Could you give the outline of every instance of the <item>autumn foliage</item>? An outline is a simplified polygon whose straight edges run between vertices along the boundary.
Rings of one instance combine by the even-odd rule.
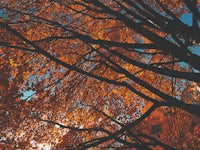
[[[175,149],[196,150],[200,149],[200,71],[200,33],[199,24],[200,14],[199,10],[200,0],[77,0],[23,0],[19,1],[11,0],[2,0],[0,4],[0,149],[89,149],[138,149],[147,150],[154,149],[161,150],[167,149],[171,150]]]

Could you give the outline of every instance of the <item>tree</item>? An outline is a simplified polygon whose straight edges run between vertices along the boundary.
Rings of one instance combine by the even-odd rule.
[[[199,149],[200,117],[199,99],[200,63],[199,49],[200,39],[199,21],[200,15],[198,8],[200,4],[198,0],[168,0],[164,1],[156,0],[91,0],[76,0],[62,1],[58,0],[40,1],[17,1],[9,0],[0,3],[0,32],[1,78],[0,88],[2,97],[0,106],[2,111],[0,117],[4,119],[1,123],[2,134],[1,143],[2,147],[12,149],[21,148],[26,149],[31,146],[34,148],[43,146],[48,142],[53,148],[80,149],[110,147],[144,149]],[[184,20],[185,15],[192,19],[191,24]],[[32,94],[27,97],[21,96],[28,91]]]

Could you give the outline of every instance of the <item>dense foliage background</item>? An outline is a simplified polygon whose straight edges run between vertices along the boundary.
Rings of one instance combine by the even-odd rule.
[[[90,148],[94,149],[109,148],[156,149],[200,149],[200,100],[200,89],[199,85],[200,79],[200,33],[199,24],[200,14],[199,9],[200,1],[194,0],[85,0],[23,0],[19,1],[11,0],[2,0],[0,4],[0,149],[85,149]]]

